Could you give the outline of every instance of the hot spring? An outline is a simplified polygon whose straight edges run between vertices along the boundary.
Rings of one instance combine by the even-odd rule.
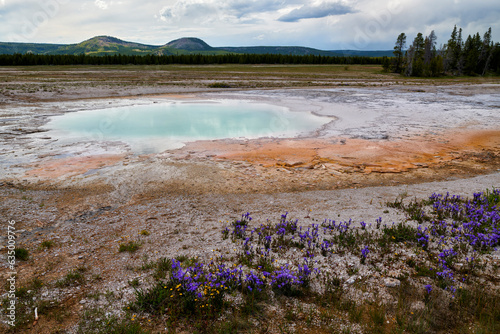
[[[208,140],[234,138],[239,139],[252,139],[264,137],[293,137],[310,133],[330,121],[328,117],[321,117],[305,112],[292,112],[287,108],[274,105],[244,101],[225,101],[193,102],[180,102],[160,103],[73,112],[53,117],[44,127],[49,130],[47,134],[62,141],[78,142],[89,141],[120,141],[128,144],[135,153],[154,153],[181,147],[187,142],[199,140]]]

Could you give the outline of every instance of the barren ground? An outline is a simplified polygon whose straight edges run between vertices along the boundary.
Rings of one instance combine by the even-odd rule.
[[[55,314],[49,307],[33,327],[32,318],[18,330],[29,333],[75,332],[85,310],[102,307],[114,314],[123,315],[122,308],[133,299],[134,291],[129,282],[136,279],[142,287],[148,286],[148,275],[138,269],[149,261],[183,255],[207,260],[216,252],[224,254],[232,247],[221,239],[221,229],[245,212],[251,212],[256,224],[278,219],[285,211],[305,224],[331,219],[374,222],[380,216],[387,222],[405,220],[401,213],[384,205],[402,194],[421,199],[435,192],[447,192],[468,196],[475,192],[500,186],[500,85],[497,78],[479,79],[412,80],[381,73],[377,67],[343,66],[198,66],[126,67],[68,67],[0,68],[0,207],[2,226],[15,219],[17,246],[29,250],[30,259],[16,264],[18,286],[29,286],[35,277],[45,284],[37,298],[57,303]],[[338,119],[323,130],[299,138],[203,141],[190,143],[180,149],[138,156],[122,143],[80,143],[61,145],[41,131],[49,116],[76,110],[100,108],[108,104],[123,105],[168,101],[213,100],[217,99],[245,99],[288,106],[298,112],[311,111]],[[85,282],[81,285],[62,288],[55,286],[70,270],[86,267]],[[118,252],[119,245],[130,240],[142,245],[136,253]],[[107,292],[119,297],[109,305],[97,292]],[[166,326],[162,320],[154,319],[151,330],[160,331]],[[383,276],[374,274],[368,284],[378,288]],[[223,81],[233,88],[213,89],[209,84]],[[0,236],[3,254],[7,253],[7,233]],[[389,301],[388,288],[382,284],[379,294]],[[346,263],[340,277],[349,279]],[[500,261],[498,250],[491,261]],[[0,283],[0,296],[7,289]],[[7,270],[4,260],[0,265]]]

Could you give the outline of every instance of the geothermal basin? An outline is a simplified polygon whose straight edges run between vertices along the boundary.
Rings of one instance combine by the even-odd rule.
[[[85,141],[119,141],[128,144],[135,153],[144,154],[157,153],[170,149],[180,148],[187,142],[230,138],[251,139],[266,137],[282,138],[287,137],[294,137],[312,132],[329,122],[332,118],[317,116],[307,112],[291,112],[287,107],[241,100],[155,103],[143,105],[137,105],[73,112],[53,117],[43,128],[49,130],[45,135],[69,143]]]
[[[495,171],[500,144],[499,84],[478,86],[440,86],[423,89],[400,87],[262,90],[131,97],[107,99],[88,99],[39,103],[35,105],[10,107],[4,114],[1,125],[0,165],[3,174],[0,181],[63,187],[85,187],[96,186],[120,190],[116,200],[127,200],[135,193],[151,189],[155,191],[202,192],[256,192],[295,191],[301,189],[332,189],[360,184],[377,185],[470,176]]]

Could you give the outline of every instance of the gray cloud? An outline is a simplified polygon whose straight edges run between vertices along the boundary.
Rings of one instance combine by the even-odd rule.
[[[317,18],[321,18],[333,15],[342,15],[355,12],[352,8],[347,6],[340,3],[323,3],[316,6],[304,5],[297,9],[292,10],[291,12],[280,17],[278,20],[284,22],[296,22],[302,19]]]
[[[275,11],[280,9],[289,5],[300,4],[304,1],[296,0],[290,0],[286,1],[284,0],[262,1],[256,0],[252,1],[242,0],[230,0],[225,2],[227,5],[228,9],[232,11],[235,15],[239,17],[254,13],[258,13]]]
[[[278,11],[284,8],[291,6],[303,5],[306,1],[302,0],[275,0],[269,1],[255,0],[176,0],[161,8],[159,16],[161,20],[170,22],[184,20],[203,21],[207,22],[211,21],[209,16],[215,16],[217,20],[224,20],[233,22],[237,22],[241,19],[245,23],[248,17],[258,16],[266,13],[270,13],[276,16]]]
[[[193,36],[201,38],[213,46],[286,45],[299,45],[328,50],[335,49],[392,49],[399,33],[405,32],[410,43],[418,32],[428,35],[434,29],[438,37],[438,45],[447,41],[455,24],[463,29],[464,36],[478,32],[482,35],[491,25],[493,32],[493,41],[500,41],[500,3],[496,0],[478,0],[473,2],[465,0],[393,0],[184,0],[4,0],[0,0],[0,41],[64,43],[77,43],[96,35],[110,35],[126,40],[159,45],[180,37]]]

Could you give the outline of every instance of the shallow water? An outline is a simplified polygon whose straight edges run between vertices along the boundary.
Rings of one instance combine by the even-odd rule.
[[[243,101],[213,101],[196,103],[177,102],[113,108],[75,112],[53,117],[45,126],[51,132],[46,134],[64,141],[121,141],[129,144],[133,151],[140,153],[153,153],[180,147],[186,142],[198,140],[206,140],[232,138],[291,137],[308,133],[315,130],[331,120],[327,117],[319,117],[306,112],[291,112],[287,108],[273,105]]]

